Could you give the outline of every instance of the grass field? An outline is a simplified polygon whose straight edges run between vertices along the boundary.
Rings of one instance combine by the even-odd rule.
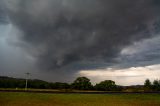
[[[11,93],[1,92],[0,95],[0,106],[160,106],[160,95],[158,94],[106,94],[102,95],[98,94],[54,94],[28,93]]]

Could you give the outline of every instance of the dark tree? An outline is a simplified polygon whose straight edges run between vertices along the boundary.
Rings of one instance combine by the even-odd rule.
[[[101,82],[100,83],[95,85],[95,89],[97,90],[104,91],[116,91],[117,89],[117,87],[114,81],[110,80],[106,80]]]
[[[144,86],[146,90],[150,90],[152,88],[152,84],[149,79],[146,79],[144,85]]]
[[[153,90],[158,91],[160,91],[160,81],[156,80],[154,80],[153,83]]]
[[[67,83],[56,82],[54,83],[50,83],[51,88],[54,89],[69,89],[70,87],[71,86]]]
[[[72,87],[73,89],[84,90],[91,90],[93,87],[90,81],[91,80],[85,77],[79,77],[72,83]]]

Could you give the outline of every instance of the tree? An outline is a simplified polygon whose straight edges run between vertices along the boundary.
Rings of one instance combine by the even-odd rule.
[[[101,82],[100,83],[95,85],[95,89],[97,90],[104,91],[114,91],[118,88],[117,87],[114,81],[110,80],[106,80]]]
[[[144,87],[148,90],[150,90],[152,86],[152,85],[149,79],[146,79],[144,85]]]
[[[55,82],[56,83],[51,83],[50,85],[52,89],[69,89],[70,87],[71,86],[67,83]]]
[[[153,89],[157,91],[160,91],[160,81],[156,80],[154,80],[153,83]]]
[[[93,88],[92,83],[91,85],[90,79],[89,79],[85,77],[79,77],[72,83],[72,87],[73,89],[84,90],[89,90]]]

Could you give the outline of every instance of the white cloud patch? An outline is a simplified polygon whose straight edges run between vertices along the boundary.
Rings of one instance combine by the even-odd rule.
[[[160,64],[156,65],[141,67],[134,67],[123,69],[110,69],[112,68],[105,69],[89,70],[83,70],[78,73],[79,75],[88,77],[95,83],[97,83],[104,80],[114,80],[117,84],[122,85],[132,85],[143,84],[146,79],[148,78],[152,80],[152,81],[156,79],[159,79],[160,78],[160,74],[159,67],[160,69]]]

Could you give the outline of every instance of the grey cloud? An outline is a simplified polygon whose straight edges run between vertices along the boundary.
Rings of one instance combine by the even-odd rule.
[[[137,41],[153,36],[159,30],[155,28],[157,28],[158,24],[159,14],[157,11],[159,9],[152,0],[133,0],[135,1],[127,0],[44,0],[6,0],[5,2],[7,10],[6,10],[12,24],[13,24],[23,33],[16,37],[21,41],[16,43],[24,49],[37,60],[37,64],[40,69],[45,70],[57,70],[61,69],[63,70],[67,68],[75,70],[86,68],[100,68],[112,62],[114,58],[118,55],[123,48]]]
[[[3,75],[11,75],[15,77],[19,77],[19,75],[23,76],[26,71],[32,71],[36,69],[33,66],[33,62],[26,56],[28,55],[24,53],[19,47],[11,46],[9,45],[8,40],[7,42],[8,37],[12,37],[13,36],[8,33],[9,29],[10,31],[11,25],[7,24],[0,24],[0,73],[1,77]]]
[[[0,24],[2,24],[6,22],[5,15],[4,15],[4,12],[0,3]],[[1,3],[1,2],[0,2]]]
[[[127,47],[122,50],[121,54],[117,59],[117,63],[119,63],[114,65],[117,67],[125,68],[132,67],[147,66],[149,65],[160,64],[160,37],[158,34],[157,36],[150,39],[146,39],[140,42],[138,42],[136,43],[131,46]]]
[[[0,0],[0,24],[8,24],[8,21],[6,13],[5,14],[4,4],[2,0]]]

